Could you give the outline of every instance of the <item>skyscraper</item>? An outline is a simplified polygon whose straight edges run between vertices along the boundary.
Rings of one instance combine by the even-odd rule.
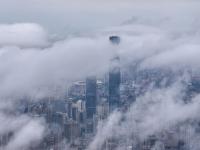
[[[120,84],[121,80],[120,65],[120,59],[118,55],[116,55],[111,61],[109,73],[109,110],[112,111],[115,109],[119,107],[120,101]],[[114,45],[118,45],[120,42],[120,37],[116,36],[112,36],[108,39],[110,39],[110,42]]]
[[[95,76],[91,76],[87,78],[86,81],[86,108],[87,118],[93,118],[93,116],[96,112],[96,108],[97,94],[97,87],[96,78]]]

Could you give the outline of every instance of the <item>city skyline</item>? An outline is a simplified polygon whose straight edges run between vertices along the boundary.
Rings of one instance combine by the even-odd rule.
[[[196,0],[177,0],[173,1],[159,0],[123,0],[102,0],[77,0],[73,1],[67,0],[8,0],[0,2],[0,150],[199,150],[200,130],[200,58],[200,8],[200,2]]]

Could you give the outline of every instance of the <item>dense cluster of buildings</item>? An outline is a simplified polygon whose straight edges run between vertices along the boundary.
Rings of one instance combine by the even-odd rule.
[[[41,142],[37,145],[33,145],[30,149],[35,150],[69,150],[85,150],[94,137],[97,131],[97,126],[99,122],[108,118],[109,114],[116,110],[127,112],[131,104],[135,101],[137,97],[141,95],[147,91],[149,86],[152,85],[158,88],[164,86],[169,86],[175,79],[175,74],[168,70],[140,70],[130,73],[131,70],[123,70],[120,66],[120,59],[117,55],[111,60],[109,72],[104,77],[88,76],[85,81],[78,81],[74,82],[69,86],[65,95],[58,97],[46,97],[39,101],[35,102],[26,101],[21,103],[25,106],[20,111],[34,117],[42,117],[46,120],[48,127],[46,134]],[[149,136],[145,141],[141,141],[134,145],[131,140],[121,149],[126,150],[150,150],[157,145],[157,150],[186,150],[184,141],[180,140],[180,138],[176,136],[177,131],[165,131],[157,135]],[[187,101],[196,93],[200,93],[200,78],[194,77],[188,85],[186,100]],[[121,140],[112,138],[107,140],[100,150],[115,150]],[[0,146],[6,145],[14,133],[8,133],[8,134],[0,136]],[[120,38],[117,36],[111,36],[109,40],[110,40],[114,47],[117,47],[120,42]]]

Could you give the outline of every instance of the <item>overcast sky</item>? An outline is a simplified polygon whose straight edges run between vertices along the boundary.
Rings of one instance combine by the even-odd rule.
[[[31,22],[37,23],[41,25],[52,33],[57,34],[61,33],[65,35],[69,33],[76,33],[90,31],[90,32],[99,29],[106,28],[111,26],[118,25],[136,15],[141,17],[150,15],[152,17],[160,15],[160,13],[171,15],[175,12],[184,13],[182,17],[185,17],[187,13],[197,13],[200,5],[198,0],[194,1],[188,0],[178,0],[174,1],[170,0],[149,0],[151,1],[143,0],[142,1],[136,0],[111,0],[107,1],[103,0],[53,0],[47,0],[43,1],[39,0],[0,0],[0,23],[12,23]]]

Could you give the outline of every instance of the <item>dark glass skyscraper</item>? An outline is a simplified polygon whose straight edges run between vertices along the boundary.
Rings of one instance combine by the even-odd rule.
[[[119,56],[116,55],[111,61],[109,75],[109,107],[110,111],[112,111],[117,108],[119,107],[120,103],[120,84],[121,80],[120,65],[120,60]],[[109,38],[111,43],[114,45],[118,45],[120,42],[120,37],[116,36],[112,36]]]
[[[120,68],[119,66],[115,64],[114,66],[111,66],[109,73],[109,105],[110,111],[114,110],[114,109],[119,107],[120,101],[120,87],[121,77]],[[111,63],[119,63],[119,57],[117,57],[113,59]]]
[[[96,112],[96,108],[97,94],[97,88],[96,77],[94,76],[90,76],[92,77],[88,77],[86,80],[86,108],[87,118],[92,118],[93,116]]]

